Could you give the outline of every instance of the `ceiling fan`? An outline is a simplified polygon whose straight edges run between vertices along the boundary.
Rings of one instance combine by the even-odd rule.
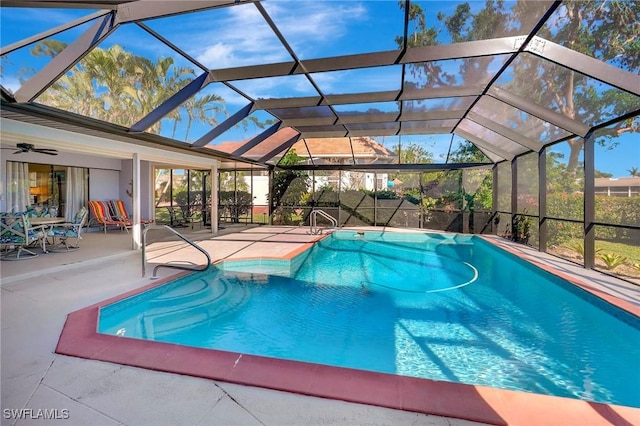
[[[29,152],[33,152],[45,154],[50,155],[58,155],[58,151],[56,149],[42,148],[35,148],[33,144],[23,143],[19,143],[15,145],[17,150],[13,153],[16,154]],[[14,149],[12,148],[1,148],[4,149]]]

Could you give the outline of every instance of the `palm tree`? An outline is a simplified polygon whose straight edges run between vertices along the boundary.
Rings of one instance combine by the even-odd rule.
[[[125,67],[127,83],[124,92],[132,101],[135,108],[130,110],[128,126],[134,123],[150,113],[163,102],[182,88],[190,81],[189,77],[195,75],[194,69],[187,67],[175,67],[173,58],[161,58],[156,62],[144,57],[132,56]],[[160,134],[161,121],[158,121],[149,131]]]
[[[132,55],[116,44],[107,49],[95,48],[74,68],[74,74],[81,76],[85,74],[94,84],[93,90],[89,94],[94,93],[94,98],[102,105],[92,116],[110,122],[126,126],[128,121],[127,117],[132,106],[131,101],[127,99],[126,92],[127,83],[123,77],[123,67],[132,61]]]
[[[630,176],[635,177],[640,177],[640,168],[636,167],[633,167],[627,170],[629,172]]]
[[[94,89],[88,74],[84,73],[74,73],[72,74],[65,74],[38,98],[38,102],[57,108],[77,113],[86,116],[95,116],[96,111],[103,111],[96,98],[87,96],[87,93],[92,93]]]
[[[189,133],[194,120],[198,122],[205,123],[211,126],[218,124],[216,117],[219,113],[226,113],[225,102],[220,96],[213,94],[209,94],[204,96],[193,96],[186,101],[182,107],[185,111],[187,115],[187,123],[186,128],[185,141],[189,141]]]
[[[193,68],[176,66],[173,59],[169,57],[155,60],[128,52],[117,44],[107,48],[96,47],[40,96],[37,101],[57,108],[128,127],[147,115],[191,81],[196,74]],[[219,123],[218,117],[221,113],[227,115],[224,99],[214,93],[202,96],[195,95],[164,117],[173,121],[172,137],[175,137],[179,122],[186,119],[186,134],[184,140],[188,140],[193,123],[202,123],[213,127]],[[66,47],[66,43],[52,40],[38,42],[31,52],[34,56],[47,56],[54,57]],[[261,129],[273,123],[273,120],[260,121],[257,117],[248,117],[236,126],[245,130],[252,125]],[[162,121],[158,121],[146,131],[160,134]]]
[[[128,127],[144,117],[190,81],[189,77],[195,75],[194,69],[187,67],[175,67],[173,58],[160,58],[155,62],[148,58],[132,54],[117,44],[107,48],[95,48],[39,97],[38,101],[55,107]],[[35,56],[55,56],[66,47],[66,43],[53,40],[47,40],[37,44],[30,52]],[[160,133],[160,121],[149,130],[153,132]],[[180,118],[175,111],[168,116],[176,120]]]

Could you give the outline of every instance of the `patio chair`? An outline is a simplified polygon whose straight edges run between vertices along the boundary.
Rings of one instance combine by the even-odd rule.
[[[88,214],[88,210],[83,206],[74,216],[73,222],[68,223],[64,223],[51,228],[46,234],[53,239],[53,245],[48,249],[51,251],[63,251],[61,250],[68,251],[79,249],[79,240],[82,239],[81,235],[82,229],[87,220]],[[70,240],[73,240],[74,245],[69,244]],[[60,241],[56,243],[56,238]]]
[[[186,227],[185,222],[183,214],[179,217],[177,213],[181,210],[179,207],[170,206],[166,206],[166,208],[169,214],[170,218],[170,226],[175,227]]]
[[[103,227],[105,235],[108,226],[116,226],[127,231],[133,225],[132,221],[116,219],[112,218],[109,208],[108,202],[96,201],[88,201],[92,217],[92,221],[97,224]]]
[[[28,216],[24,213],[0,213],[0,243],[4,248],[0,258],[3,260],[24,260],[38,256],[38,254],[26,248],[39,243],[43,252],[46,252],[46,242],[44,230],[44,226],[31,226]]]
[[[200,228],[202,225],[202,219],[203,221],[202,212],[202,206],[198,205],[191,205],[187,206],[180,206],[181,211],[183,219],[185,224],[190,223],[192,230],[194,223],[200,223]]]
[[[116,218],[119,220],[127,221],[132,221],[132,215],[129,215],[126,209],[125,203],[121,200],[111,200],[110,203],[111,211],[114,213],[112,217]],[[154,222],[154,219],[141,219],[140,222],[143,225],[149,224]]]

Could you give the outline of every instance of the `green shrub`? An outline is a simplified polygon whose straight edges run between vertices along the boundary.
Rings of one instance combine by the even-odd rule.
[[[582,241],[578,241],[567,245],[569,246],[567,247],[578,253],[580,257],[584,258],[584,245]],[[598,248],[596,248],[594,252],[597,255],[602,252],[602,249]]]
[[[640,223],[640,196],[630,197],[621,197],[595,196],[595,220],[599,222],[615,224],[636,224]],[[632,236],[628,229],[600,226],[595,227],[595,235],[597,239],[612,241],[622,242],[630,240]]]
[[[523,214],[519,214],[515,216],[513,226],[514,231],[513,240],[527,245],[531,236],[532,218],[528,217]]]
[[[595,197],[595,218],[597,222],[616,224],[635,224],[640,223],[640,197],[614,197],[599,195]],[[548,216],[561,219],[583,220],[584,216],[583,210],[584,198],[582,194],[569,194],[556,193],[547,195],[547,212]],[[570,240],[583,237],[582,225],[563,222],[558,222],[548,227],[548,239],[555,244],[561,244]],[[629,240],[631,236],[628,229],[602,226],[597,226],[595,230],[597,239],[602,240],[622,242]]]
[[[582,194],[575,194],[553,193],[547,195],[547,214],[552,217],[563,219],[583,220],[582,219],[584,215],[583,212],[584,198]]]
[[[622,256],[618,254],[608,253],[603,253],[598,256],[605,264],[606,268],[609,270],[613,270],[618,266],[627,262],[627,258]]]

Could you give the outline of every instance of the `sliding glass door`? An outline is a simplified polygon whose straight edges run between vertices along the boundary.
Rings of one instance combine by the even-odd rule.
[[[31,205],[44,208],[57,209],[57,215],[71,220],[80,207],[87,205],[88,195],[88,169],[75,167],[29,163],[28,167],[29,173],[29,201]]]

